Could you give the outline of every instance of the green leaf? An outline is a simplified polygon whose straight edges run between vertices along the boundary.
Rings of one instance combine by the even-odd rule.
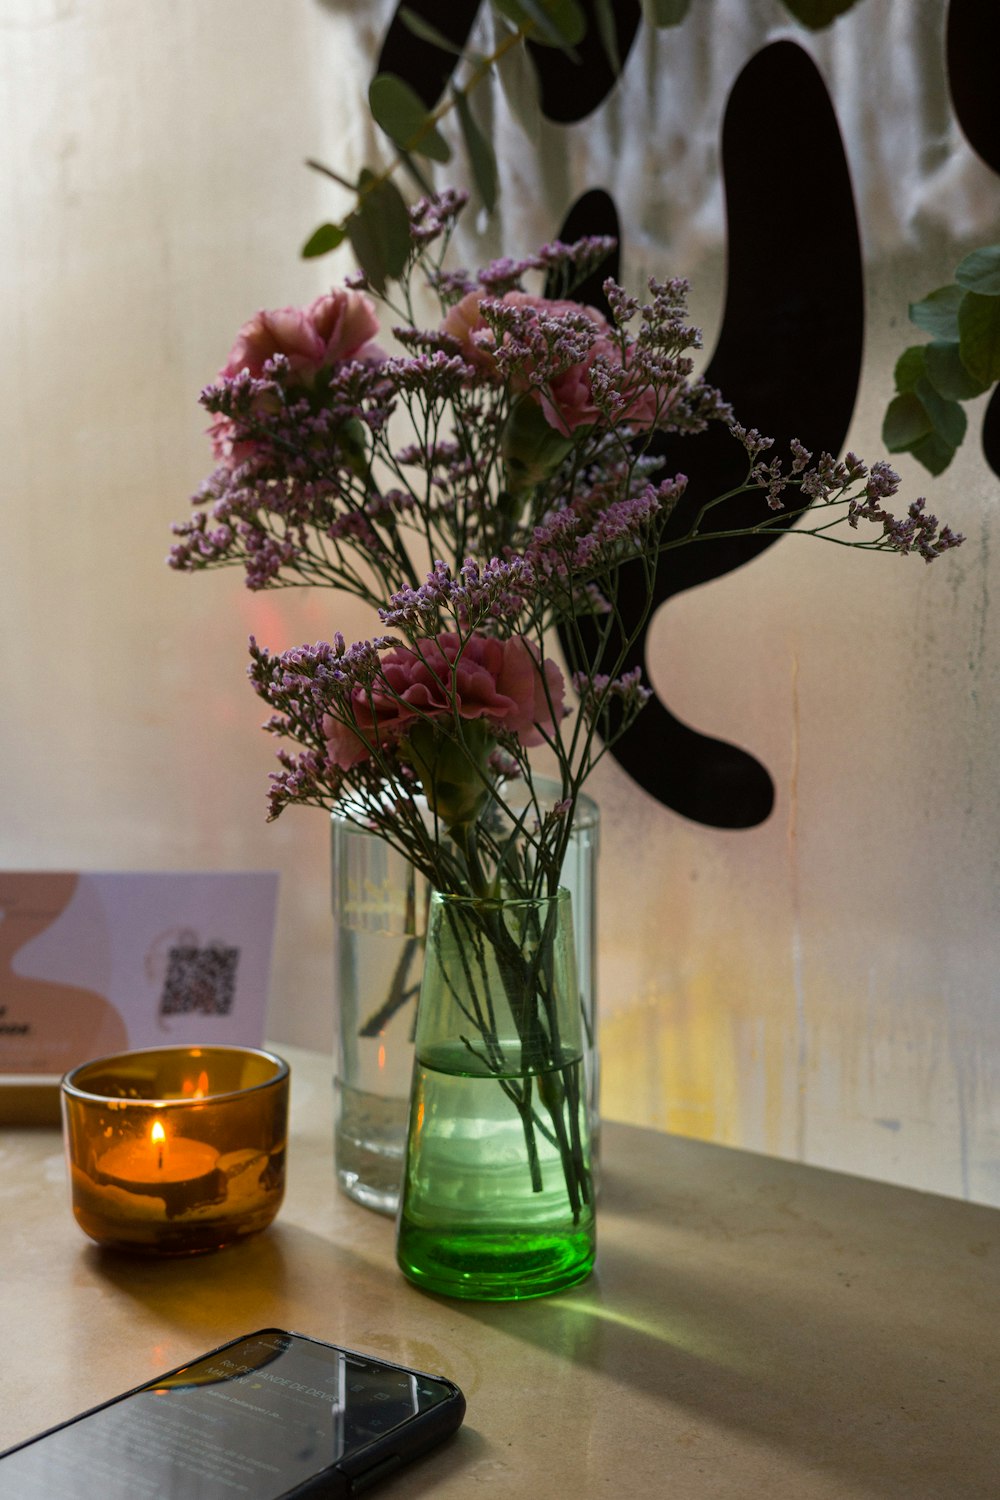
[[[437,162],[447,162],[451,155],[450,147],[433,124],[420,98],[405,82],[391,74],[378,74],[369,87],[369,105],[374,119],[402,151],[422,154]]]
[[[890,452],[907,451],[913,444],[933,430],[931,418],[920,399],[911,391],[895,397],[888,406],[883,424],[882,435],[883,441]]]
[[[1000,379],[1000,298],[969,291],[965,293],[958,317],[961,359],[971,376],[986,386]]]
[[[1000,296],[1000,244],[981,248],[971,253],[962,260],[955,272],[955,281],[964,288],[984,296]]]
[[[614,76],[620,75],[622,66],[618,45],[612,0],[594,0],[595,17],[598,35]]]
[[[958,311],[965,294],[964,289],[953,284],[938,289],[920,301],[909,305],[909,320],[937,339],[950,342],[958,340]]]
[[[851,9],[858,0],[784,0],[785,7],[797,21],[812,30],[818,30],[827,26],[839,16]]]
[[[492,213],[496,203],[498,178],[496,158],[491,145],[483,134],[474,118],[465,92],[457,89],[452,90],[460,127],[477,189],[487,212]]]
[[[955,449],[936,433],[930,433],[910,446],[908,451],[933,475],[938,475],[946,469],[954,456]]]
[[[662,28],[680,25],[684,20],[690,7],[691,0],[642,0],[642,6],[647,22],[654,27]]]
[[[420,192],[429,196],[433,195],[433,186],[409,153],[401,150],[400,159],[403,167],[417,186]]]
[[[917,382],[914,393],[923,405],[929,415],[935,434],[953,448],[957,448],[963,440],[967,429],[967,419],[964,411],[958,402],[944,399],[934,388],[928,379],[922,379]]]
[[[365,168],[359,177],[359,204],[347,222],[347,233],[359,264],[374,289],[384,293],[386,280],[398,278],[405,268],[410,251],[409,218],[405,203],[399,191],[389,179],[372,188],[367,186],[373,179],[373,174]]]
[[[923,347],[925,351],[925,373],[934,389],[944,398],[955,401],[963,401],[981,394],[988,386],[975,379],[967,370],[960,357],[960,345],[956,342],[935,342]]]
[[[462,49],[416,12],[405,6],[401,6],[397,14],[404,26],[416,37],[458,58],[463,56]]]
[[[302,258],[315,258],[328,253],[337,248],[346,239],[346,232],[343,227],[329,223],[325,223],[316,229],[302,248],[301,253]]]
[[[540,98],[538,78],[534,63],[527,48],[519,46],[506,53],[497,66],[497,74],[505,99],[512,113],[529,139],[533,141],[537,139],[541,118]]]
[[[587,29],[586,19],[576,0],[493,0],[494,8],[520,27],[532,26],[532,40],[569,52],[582,41]]]
[[[897,361],[894,372],[894,379],[897,392],[902,393],[912,391],[916,385],[917,381],[926,375],[926,345],[917,345],[907,348]]]

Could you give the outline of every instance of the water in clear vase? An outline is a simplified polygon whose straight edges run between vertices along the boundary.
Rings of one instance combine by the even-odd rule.
[[[365,1206],[391,1216],[397,1212],[403,1164],[413,1062],[413,1040],[424,955],[428,888],[422,877],[377,834],[335,811],[332,817],[332,899],[335,935],[336,1041],[334,1142],[337,1183],[344,1193]],[[560,880],[571,891],[576,964],[584,1029],[586,1089],[593,1152],[596,1164],[599,1120],[596,1026],[596,915],[600,812],[591,798],[580,796]],[[506,788],[505,798],[515,817],[523,808],[527,789],[516,783]],[[555,803],[561,793],[557,783],[536,777],[535,788],[543,802]]]
[[[337,1000],[337,1055],[334,1080],[334,1154],[338,1184],[344,1193],[368,1208],[394,1216],[398,1205],[413,1059],[413,1038],[423,959],[427,885],[408,861],[383,839],[338,813],[333,813],[332,886],[335,923],[335,980]]]
[[[483,900],[432,893],[417,1027],[405,1170],[397,1231],[397,1261],[406,1278],[430,1291],[476,1300],[517,1300],[550,1294],[583,1280],[593,1269],[595,1226],[585,1062],[586,1048],[576,973],[570,895],[564,888],[554,897]]]

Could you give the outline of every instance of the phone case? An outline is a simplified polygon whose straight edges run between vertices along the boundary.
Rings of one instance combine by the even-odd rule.
[[[324,1350],[331,1350],[366,1364],[443,1385],[450,1392],[445,1399],[411,1417],[292,1488],[269,1493],[266,1500],[345,1500],[366,1490],[441,1443],[461,1425],[467,1405],[460,1389],[446,1377],[435,1375],[288,1330],[266,1328],[243,1334],[186,1362],[167,1372],[70,1418],[0,1454],[0,1500],[8,1500],[3,1483],[2,1460],[98,1412],[117,1405],[142,1392],[153,1389],[203,1361],[217,1357],[251,1340],[289,1339]],[[64,1494],[60,1500],[73,1500],[72,1494]]]

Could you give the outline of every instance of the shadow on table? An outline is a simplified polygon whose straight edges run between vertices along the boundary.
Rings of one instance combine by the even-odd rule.
[[[81,1251],[90,1274],[174,1327],[195,1333],[208,1327],[232,1326],[234,1335],[266,1326],[288,1326],[306,1331],[316,1322],[317,1287],[334,1287],[349,1301],[353,1288],[372,1282],[373,1260],[365,1252],[365,1235],[357,1239],[329,1237],[282,1220],[262,1233],[218,1252],[178,1257],[136,1256],[89,1244]],[[388,1260],[388,1254],[378,1257],[375,1264]],[[385,1228],[391,1246],[391,1225]]]
[[[140,1257],[89,1245],[82,1251],[90,1276],[114,1286],[116,1294],[132,1299],[155,1319],[183,1333],[192,1358],[236,1336],[269,1326],[310,1333],[402,1363],[410,1363],[405,1347],[395,1347],[393,1318],[386,1318],[386,1336],[375,1341],[349,1333],[348,1327],[371,1328],[371,1305],[384,1305],[383,1273],[390,1274],[402,1295],[411,1291],[391,1265],[392,1225],[367,1214],[358,1219],[357,1241],[334,1238],[282,1221],[244,1243],[213,1254],[174,1258]],[[416,1500],[434,1495],[445,1479],[489,1462],[492,1447],[472,1423],[466,1421],[455,1436],[414,1462],[378,1489],[388,1497],[405,1494]],[[336,1289],[334,1327],[331,1331],[331,1306],[321,1308],[323,1333],[317,1332],[317,1288]],[[384,1239],[385,1253],[366,1253],[375,1225],[375,1244]]]
[[[840,1476],[877,1500],[991,1500],[1000,1493],[1000,1423],[995,1398],[996,1367],[995,1322],[987,1318],[972,1345],[953,1334],[915,1289],[905,1317],[887,1310],[879,1285],[866,1285],[864,1272],[789,1273],[751,1241],[715,1259],[688,1255],[670,1261],[635,1248],[634,1239],[603,1244],[593,1279],[562,1295],[519,1304],[447,1303],[471,1319],[635,1391],[637,1413],[651,1397],[657,1412],[649,1437],[656,1444],[693,1420],[749,1436],[764,1449],[784,1450],[808,1469]],[[970,1370],[983,1373],[970,1401]]]

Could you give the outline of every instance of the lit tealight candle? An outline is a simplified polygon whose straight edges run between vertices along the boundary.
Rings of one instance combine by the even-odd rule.
[[[102,1154],[96,1161],[96,1180],[131,1193],[163,1199],[167,1218],[174,1218],[200,1204],[222,1200],[226,1190],[225,1176],[218,1170],[220,1153],[210,1145],[182,1137],[169,1138],[162,1123],[157,1119],[153,1124],[148,1138],[121,1141]]]

